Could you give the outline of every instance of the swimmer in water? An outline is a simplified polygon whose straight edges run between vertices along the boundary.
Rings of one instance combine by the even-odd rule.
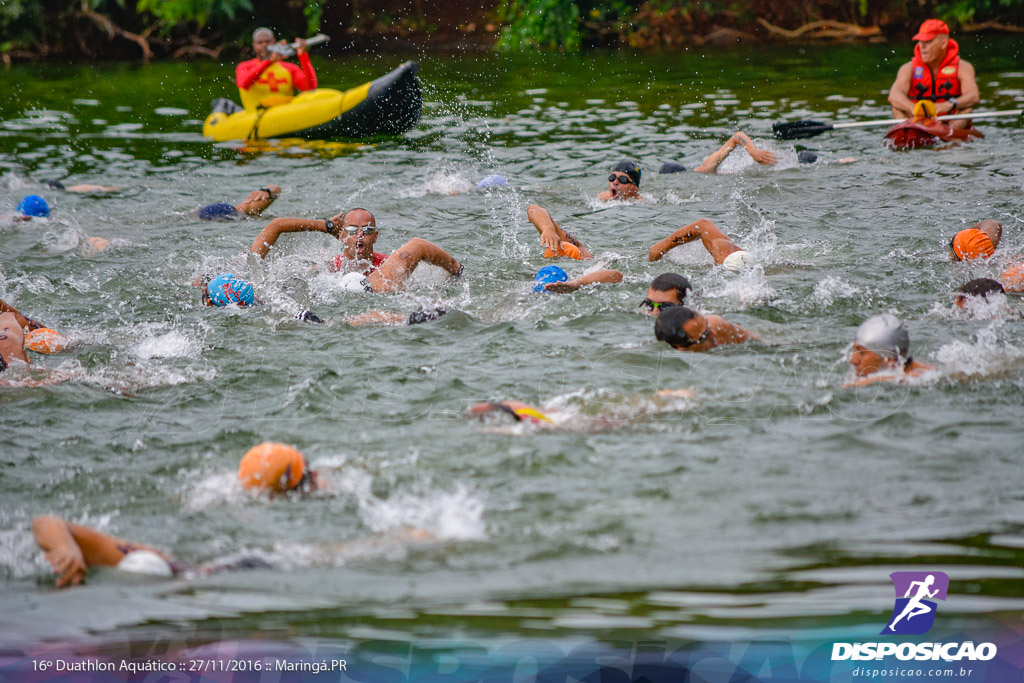
[[[959,288],[955,300],[956,305],[961,309],[966,308],[972,300],[984,299],[987,303],[999,295],[1005,296],[1005,290],[1002,284],[995,280],[987,278],[978,278],[968,282]]]
[[[237,205],[233,205],[223,202],[207,205],[198,210],[198,219],[203,220],[225,220],[245,216],[257,217],[272,204],[281,193],[283,189],[277,185],[267,185],[251,192],[247,198]]]
[[[29,221],[35,218],[47,218],[50,214],[50,209],[45,199],[37,195],[28,195],[21,200],[16,208],[16,212],[12,219],[15,221]]]
[[[557,266],[547,266],[540,269],[534,278],[533,292],[566,293],[574,292],[585,286],[604,283],[618,283],[622,281],[623,275],[620,271],[612,269],[601,269],[573,278],[569,278],[567,272]]]
[[[598,199],[606,201],[612,200],[629,201],[635,201],[643,199],[639,193],[639,189],[642,173],[639,163],[630,159],[626,159],[617,163],[611,170],[608,180],[608,189],[598,194]]]
[[[609,415],[585,415],[560,411],[543,411],[533,406],[516,400],[488,401],[475,404],[466,411],[466,416],[470,418],[484,419],[507,416],[517,423],[531,424],[543,428],[567,428],[578,427],[585,421],[584,427],[591,429],[613,428],[627,422],[636,421],[653,412],[658,412],[665,409],[678,409],[678,404],[673,399],[692,399],[696,397],[696,393],[688,389],[665,389],[654,393],[634,397],[634,402],[624,405],[617,402],[611,405],[612,410],[623,407],[627,409],[620,418]]]
[[[687,277],[674,273],[666,273],[656,277],[649,287],[645,298],[638,306],[646,309],[649,315],[659,315],[662,310],[674,306],[684,305],[687,294],[692,291],[691,285]]]
[[[664,239],[653,245],[649,252],[649,261],[654,262],[659,260],[670,250],[680,245],[699,239],[707,251],[711,254],[716,265],[721,265],[732,271],[738,271],[751,268],[757,265],[758,261],[753,255],[738,246],[710,220],[702,218],[695,222],[680,228]]]
[[[716,315],[704,315],[685,306],[680,305],[665,308],[658,314],[654,329],[657,340],[667,342],[674,348],[681,351],[700,352],[707,351],[718,346],[729,344],[736,344],[758,339],[753,333]]]
[[[373,250],[379,234],[373,214],[361,207],[324,219],[278,218],[268,224],[256,238],[249,249],[264,259],[283,232],[323,232],[344,241],[346,250],[332,261],[331,272],[346,271],[349,281],[343,284],[349,291],[398,292],[421,262],[440,267],[454,277],[460,276],[464,270],[462,264],[439,246],[421,238],[413,238],[387,256]]]
[[[909,335],[902,323],[896,316],[887,313],[873,316],[864,321],[857,330],[850,363],[858,380],[844,384],[844,388],[861,386],[881,381],[899,382],[906,378],[920,376],[936,368],[914,360],[909,354]]]
[[[30,361],[26,353],[26,332],[46,329],[42,324],[23,315],[14,307],[0,300],[0,373],[4,372],[13,360],[18,360],[30,365]]]
[[[986,219],[967,229],[957,232],[951,239],[949,245],[949,253],[952,260],[957,261],[967,261],[977,259],[987,259],[992,256],[1001,239],[1002,229],[1001,223],[993,219]]]
[[[354,326],[374,325],[378,324],[387,326],[414,325],[436,320],[446,314],[447,310],[441,307],[427,308],[421,307],[407,316],[403,313],[374,310],[351,316],[347,316],[344,320],[345,323]]]
[[[887,627],[889,631],[893,631],[896,624],[906,616],[907,622],[914,617],[931,612],[932,608],[922,602],[923,598],[933,598],[939,591],[937,587],[934,591],[929,591],[929,587],[933,585],[935,581],[934,575],[929,574],[924,581],[917,581],[911,582],[903,598],[910,598],[905,607],[901,612]],[[911,594],[917,586],[917,593],[911,598]]]
[[[580,260],[584,260],[593,258],[592,254],[581,242],[555,222],[548,211],[535,203],[527,208],[527,218],[539,233],[541,245],[545,248],[544,257],[551,258],[562,256]]]

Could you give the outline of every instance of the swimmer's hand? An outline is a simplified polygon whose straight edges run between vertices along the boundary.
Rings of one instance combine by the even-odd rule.
[[[550,283],[545,285],[545,290],[554,293],[569,293],[577,291],[581,286],[580,282],[576,280],[569,280],[567,281]]]
[[[540,238],[541,244],[544,248],[548,249],[557,254],[560,247],[560,240],[557,232],[553,229],[545,229],[542,233]]]
[[[55,585],[59,588],[81,585],[84,581],[87,571],[87,566],[81,550],[76,544],[70,543],[55,548],[45,553],[45,557],[51,565],[57,577]]]
[[[757,148],[752,145],[747,148],[748,154],[759,164],[772,166],[777,163],[777,158],[774,152]]]

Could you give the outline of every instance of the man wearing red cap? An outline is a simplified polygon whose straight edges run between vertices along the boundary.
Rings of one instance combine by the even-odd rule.
[[[957,42],[949,37],[949,29],[945,22],[937,19],[929,19],[922,24],[919,31],[913,38],[917,43],[912,61],[900,67],[895,81],[890,89],[888,99],[891,104],[894,118],[909,118],[913,116],[915,103],[921,100],[930,100],[936,104],[936,112],[940,115],[969,113],[980,101],[974,67],[966,61],[960,59]],[[970,128],[970,121],[965,119],[947,122],[954,128]]]

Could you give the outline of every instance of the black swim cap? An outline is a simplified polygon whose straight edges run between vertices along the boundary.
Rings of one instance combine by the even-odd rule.
[[[690,281],[684,276],[674,273],[666,273],[656,277],[651,283],[650,288],[656,291],[667,291],[675,289],[680,303],[684,302],[688,292],[692,291]]]
[[[697,313],[688,307],[682,306],[672,306],[662,310],[656,320],[654,326],[655,336],[658,340],[666,342],[675,347],[684,347],[692,345],[693,341],[688,337],[683,327],[685,322],[696,317]]]
[[[409,325],[413,325],[435,320],[447,313],[446,309],[440,307],[436,307],[430,310],[421,308],[410,314],[407,324]]]
[[[807,150],[803,150],[798,153],[798,162],[802,164],[810,164],[816,162],[818,158],[817,154],[811,151]]]
[[[626,159],[616,164],[611,170],[614,172],[618,172],[625,173],[633,182],[639,188],[642,172],[639,163],[632,160]]]
[[[968,282],[958,289],[959,292],[966,295],[987,297],[990,294],[997,293],[1001,293],[1005,294],[1005,290],[1002,284],[995,280],[987,278],[979,278]]]
[[[674,162],[665,162],[659,170],[659,174],[669,174],[681,172],[685,171],[686,169],[684,165],[680,163]]]

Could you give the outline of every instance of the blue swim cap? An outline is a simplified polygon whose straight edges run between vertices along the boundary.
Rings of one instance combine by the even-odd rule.
[[[490,175],[480,180],[477,184],[477,189],[489,189],[504,186],[508,186],[508,182],[506,178],[500,175]]]
[[[217,306],[223,306],[234,304],[241,306],[254,305],[254,291],[251,284],[230,274],[223,274],[210,281],[207,287],[207,293],[212,303]]]
[[[563,282],[569,280],[568,275],[565,270],[557,266],[550,265],[542,268],[538,271],[534,278],[535,284],[533,290],[535,292],[544,292],[546,284],[557,282]]]
[[[201,208],[198,213],[198,217],[202,220],[218,220],[228,218],[232,218],[238,216],[239,214],[235,206],[222,202],[208,205]]]
[[[50,211],[46,201],[42,197],[35,195],[26,196],[18,205],[17,212],[25,216],[36,217],[47,217]]]

